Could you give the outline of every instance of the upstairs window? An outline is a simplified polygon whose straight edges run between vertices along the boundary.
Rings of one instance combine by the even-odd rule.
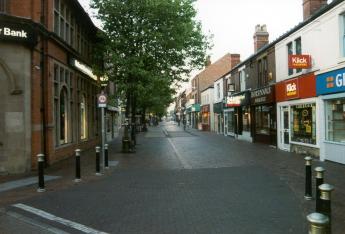
[[[258,61],[258,82],[259,87],[262,87],[267,85],[268,83],[268,72],[267,57],[264,57]]]
[[[341,57],[345,57],[345,14],[344,12],[341,16],[340,14],[340,41],[341,53]]]
[[[246,87],[245,75],[245,71],[243,70],[241,71],[240,72],[240,91],[245,91]]]
[[[5,13],[6,11],[6,7],[7,9],[6,4],[6,0],[0,0],[0,13]]]
[[[220,85],[218,82],[217,87],[217,99],[219,100],[221,96],[220,91]]]
[[[294,40],[294,41],[287,44],[288,56],[291,55],[301,55],[302,53],[302,45],[301,38],[298,38]],[[288,75],[290,76],[294,74],[294,73],[298,73],[302,71],[302,69],[292,69],[288,68]]]

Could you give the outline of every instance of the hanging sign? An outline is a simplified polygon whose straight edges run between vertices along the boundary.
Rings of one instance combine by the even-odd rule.
[[[307,69],[311,68],[311,56],[309,55],[289,55],[288,60],[288,65],[290,69]]]

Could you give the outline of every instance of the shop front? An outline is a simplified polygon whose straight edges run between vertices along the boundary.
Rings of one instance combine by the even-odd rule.
[[[224,125],[223,116],[223,106],[224,106],[223,102],[218,102],[220,103],[215,103],[213,104],[214,120],[214,125],[215,132],[219,134],[223,134]]]
[[[320,103],[320,125],[322,130],[320,148],[320,160],[328,160],[340,163],[345,164],[345,68],[340,68],[342,69],[335,70],[317,75],[316,82],[316,92],[319,97]]]
[[[225,117],[226,127],[227,134],[231,135],[231,130],[233,129],[234,136],[239,139],[252,142],[251,127],[251,123],[250,94],[249,90],[244,92],[241,92],[227,97],[226,107],[228,108],[224,113]]]
[[[208,103],[207,105],[203,105],[201,108],[201,119],[202,117],[201,122],[202,130],[205,131],[210,131],[210,106]]]
[[[286,80],[276,84],[277,117],[278,133],[278,148],[284,150],[293,152],[319,156],[319,138],[318,138],[320,129],[318,113],[319,105],[316,96],[316,90],[315,75],[311,73],[306,75],[303,75],[297,78]]]
[[[200,124],[201,122],[201,115],[200,111],[201,109],[200,104],[193,104],[191,108],[191,124],[192,128],[197,129],[198,129],[199,122]]]
[[[274,86],[269,86],[262,88],[251,91],[251,99],[253,127],[253,141],[267,144],[276,146],[277,137],[276,130],[277,132],[276,119],[276,115],[275,94],[275,90]]]

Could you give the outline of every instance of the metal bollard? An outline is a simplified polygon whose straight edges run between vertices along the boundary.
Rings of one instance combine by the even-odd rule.
[[[324,214],[324,215],[328,216],[329,220],[329,233],[331,233],[331,224],[332,220],[331,209],[331,193],[334,189],[334,186],[327,184],[323,184],[319,186],[319,188],[321,193],[320,198],[320,213]]]
[[[74,181],[78,183],[79,182],[81,182],[81,176],[80,161],[80,155],[81,151],[80,149],[76,149],[75,151],[76,161],[76,174],[75,179]]]
[[[309,221],[309,234],[328,234],[328,230],[329,218],[326,216],[322,214],[318,213],[312,213],[307,216],[307,220]]]
[[[37,155],[38,161],[38,187],[37,192],[45,192],[44,175],[44,154],[39,154]]]
[[[105,163],[104,161],[105,167],[105,169],[109,169],[109,165],[108,154],[108,144],[105,144],[104,147],[105,152],[104,153],[105,159],[104,157]]]
[[[100,155],[101,147],[98,146],[94,149],[96,149],[96,175],[99,176],[101,175],[100,170]]]
[[[305,181],[305,194],[304,198],[307,200],[311,200],[312,198],[312,162],[311,164],[312,158],[308,156],[309,157],[305,157],[305,166],[306,170]]]
[[[316,173],[316,212],[320,213],[320,203],[321,203],[320,199],[321,193],[319,187],[321,185],[324,183],[324,175],[325,169],[322,167],[317,167],[314,169]]]

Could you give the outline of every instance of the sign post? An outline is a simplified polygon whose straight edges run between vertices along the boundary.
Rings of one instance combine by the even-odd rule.
[[[101,147],[102,155],[103,167],[103,171],[105,168],[105,153],[104,146],[106,143],[106,138],[105,133],[106,135],[105,126],[105,109],[107,106],[107,96],[102,90],[102,93],[98,95],[97,99],[98,101],[98,108],[101,108],[101,130],[102,138]]]

